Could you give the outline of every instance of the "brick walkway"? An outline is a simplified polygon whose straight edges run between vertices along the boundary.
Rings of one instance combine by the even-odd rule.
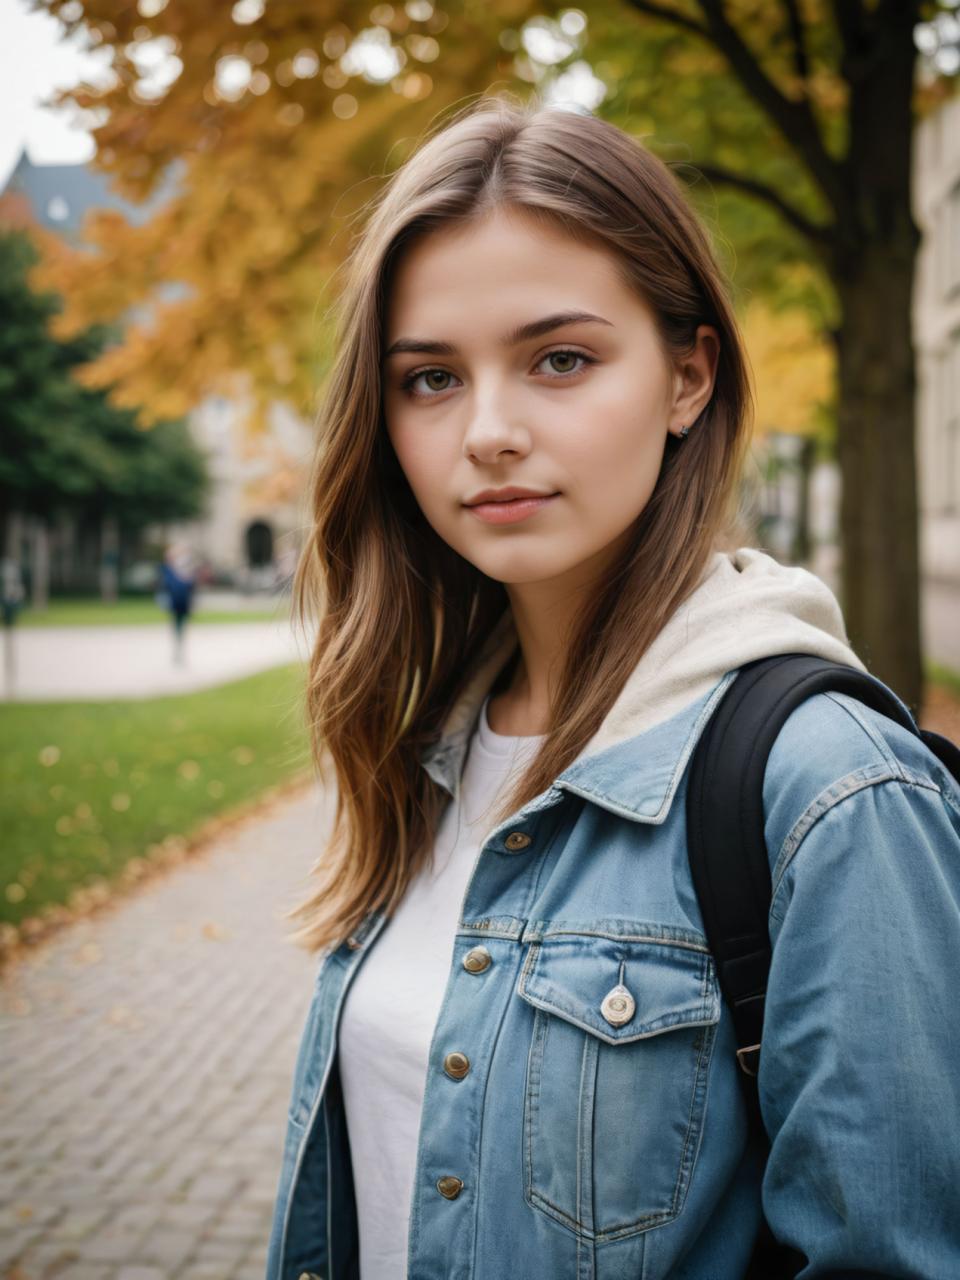
[[[299,898],[329,822],[322,792],[313,787],[227,835],[197,858],[178,866],[103,913],[79,922],[30,952],[0,978],[0,1276],[17,1280],[262,1280],[295,1054],[317,961],[284,940],[283,911]]]

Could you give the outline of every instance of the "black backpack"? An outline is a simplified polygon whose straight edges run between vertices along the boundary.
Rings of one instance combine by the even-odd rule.
[[[726,690],[700,738],[691,761],[686,813],[689,860],[707,940],[715,962],[721,991],[731,1011],[738,1049],[737,1053],[754,1139],[766,1146],[768,1140],[760,1115],[757,1080],[767,978],[771,957],[768,921],[772,884],[765,840],[762,790],[767,757],[784,722],[799,704],[820,691],[846,693],[918,736],[960,783],[960,750],[952,741],[934,732],[920,729],[883,685],[859,669],[806,654],[790,653],[745,663]],[[764,1221],[745,1280],[778,1280],[795,1276],[807,1261],[800,1253],[777,1242]]]

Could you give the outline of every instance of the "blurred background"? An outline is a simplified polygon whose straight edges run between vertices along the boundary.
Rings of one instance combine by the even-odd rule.
[[[673,167],[709,227],[731,280],[758,392],[756,430],[743,487],[741,539],[821,575],[839,595],[854,648],[927,725],[960,740],[960,22],[957,4],[898,0],[604,0],[585,9],[517,0],[352,4],[278,0],[0,0],[0,907],[0,1268],[8,1280],[251,1280],[262,1275],[295,1047],[315,964],[284,942],[282,912],[302,895],[329,816],[329,797],[311,774],[299,697],[310,636],[290,623],[289,587],[309,523],[305,494],[317,401],[329,366],[335,277],[368,199],[443,115],[487,93],[535,94],[559,109],[595,112],[636,135]]]

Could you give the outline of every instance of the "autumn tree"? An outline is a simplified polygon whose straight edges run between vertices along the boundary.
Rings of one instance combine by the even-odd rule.
[[[175,194],[149,222],[133,227],[111,213],[90,220],[85,254],[51,241],[47,271],[68,300],[60,330],[110,319],[149,299],[149,321],[128,324],[126,341],[90,364],[83,375],[91,385],[112,385],[118,402],[139,407],[142,418],[179,413],[213,390],[248,389],[262,408],[277,396],[308,413],[326,368],[328,291],[369,196],[449,109],[492,90],[562,92],[579,80],[598,112],[641,137],[686,180],[729,257],[740,301],[762,293],[775,307],[802,307],[835,352],[839,457],[843,475],[843,601],[851,638],[874,671],[918,707],[921,685],[913,369],[909,302],[919,232],[910,213],[910,159],[916,102],[914,24],[936,7],[916,0],[602,0],[585,11],[518,1],[387,4],[306,4],[301,0],[238,0],[233,6],[168,4],[155,0],[40,0],[70,30],[83,29],[110,59],[104,81],[65,94],[82,109],[99,111],[97,162],[128,198],[143,199],[176,174]]]
[[[98,356],[117,335],[96,325],[63,342],[50,337],[47,326],[61,305],[55,293],[33,291],[27,280],[38,255],[29,235],[21,230],[0,231],[0,527],[6,529],[10,514],[34,517],[35,536],[46,541],[48,521],[61,512],[79,519],[113,522],[119,529],[138,530],[153,522],[192,518],[202,510],[208,484],[206,460],[191,439],[182,420],[160,421],[151,432],[139,428],[132,411],[114,406],[104,390],[80,387],[72,373]],[[35,599],[45,600],[47,586],[34,575]],[[34,562],[48,564],[45,549]]]
[[[627,0],[595,33],[594,53],[625,63],[623,9],[634,13],[634,46],[643,50],[643,75],[626,75],[603,109],[617,123],[655,126],[658,138],[673,138],[672,152],[696,189],[716,193],[720,224],[736,246],[737,279],[741,290],[759,265],[758,287],[770,293],[770,278],[796,262],[812,267],[803,304],[815,314],[836,358],[836,446],[841,472],[842,599],[849,636],[869,666],[917,709],[923,680],[919,625],[918,495],[915,456],[915,368],[911,326],[911,298],[920,233],[910,208],[914,126],[923,109],[949,90],[943,78],[918,83],[915,26],[938,10],[915,0],[780,0],[777,4]],[[769,233],[753,218],[737,236],[737,207],[767,211]]]

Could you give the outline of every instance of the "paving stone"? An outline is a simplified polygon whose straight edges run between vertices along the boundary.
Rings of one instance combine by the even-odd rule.
[[[146,1233],[128,1233],[113,1234],[99,1233],[90,1237],[76,1248],[77,1256],[99,1263],[127,1264],[139,1257],[140,1245]]]
[[[195,1254],[191,1261],[197,1263],[204,1263],[211,1262],[219,1264],[228,1263],[232,1268],[247,1261],[249,1251],[243,1243],[220,1237],[200,1241]]]
[[[27,1249],[17,1260],[20,1276],[25,1280],[54,1280],[67,1265],[80,1260],[80,1254],[75,1250],[41,1241]]]
[[[177,1280],[235,1280],[237,1268],[230,1260],[209,1260],[190,1264],[179,1273]],[[262,1280],[263,1274],[262,1268],[257,1279]]]
[[[64,1211],[60,1205],[46,1203],[24,1197],[12,1200],[0,1207],[0,1240],[4,1239],[8,1233],[17,1230],[28,1230],[32,1228],[38,1231],[63,1216]]]
[[[71,1244],[89,1237],[109,1216],[109,1210],[104,1207],[98,1208],[70,1208],[54,1226],[46,1227],[47,1238]]]
[[[186,1233],[164,1227],[156,1229],[141,1242],[138,1249],[138,1256],[146,1263],[159,1265],[167,1275],[174,1274],[197,1251],[198,1233]]]
[[[22,1257],[31,1247],[41,1244],[43,1240],[43,1231],[34,1225],[10,1228],[4,1231],[3,1235],[0,1239],[0,1266],[8,1267]]]

